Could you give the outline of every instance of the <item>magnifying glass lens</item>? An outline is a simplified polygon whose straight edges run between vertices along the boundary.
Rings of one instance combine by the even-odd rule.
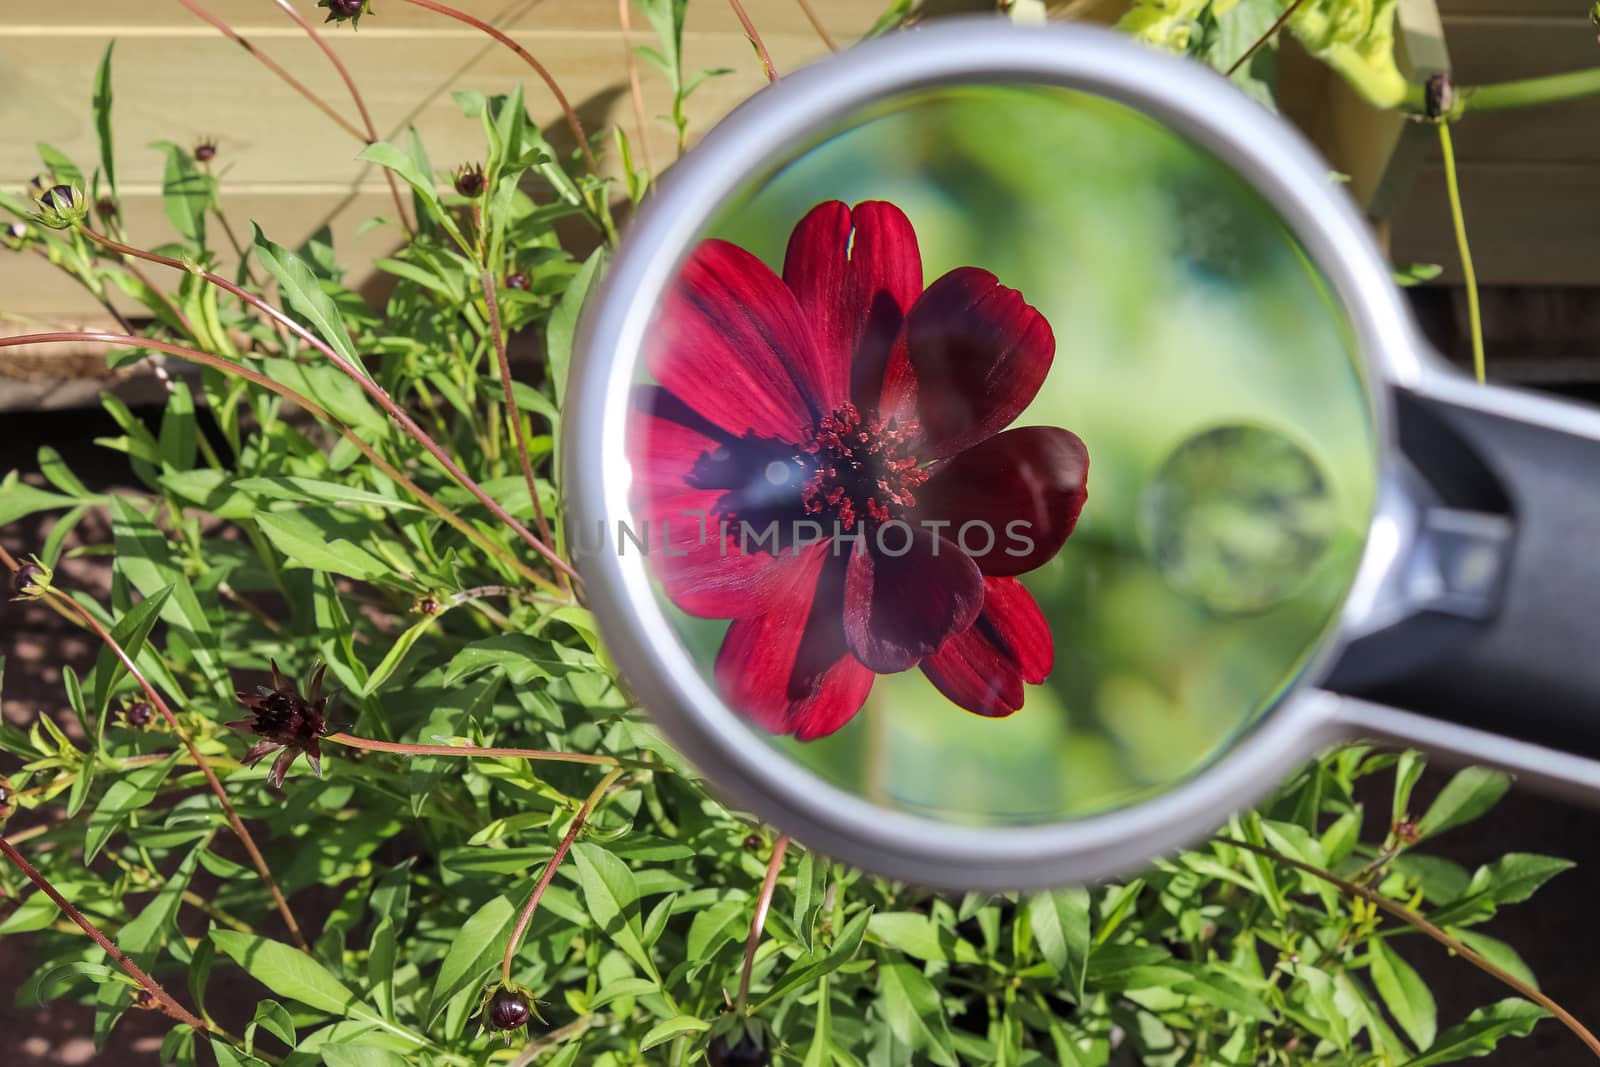
[[[1200,771],[1274,706],[1331,632],[1357,569],[1374,502],[1377,448],[1373,414],[1349,324],[1318,271],[1269,207],[1229,168],[1139,111],[1092,95],[1041,86],[969,85],[926,91],[877,105],[756,176],[705,232],[679,270],[636,368],[629,425],[631,530],[618,551],[642,554],[663,614],[702,675],[744,726],[825,781],[887,808],[978,827],[1060,822],[1147,799]]]

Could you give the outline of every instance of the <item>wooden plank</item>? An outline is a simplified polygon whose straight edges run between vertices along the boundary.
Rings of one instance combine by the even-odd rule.
[[[1453,63],[1453,71],[1458,85],[1473,85],[1592,67],[1600,63],[1600,52],[1595,31],[1578,3],[1568,9],[1569,18],[1445,16],[1444,25]]]
[[[1480,284],[1600,286],[1600,213],[1588,209],[1593,200],[1596,176],[1593,168],[1524,164],[1480,164],[1462,166],[1460,176],[1465,218]],[[1435,262],[1445,267],[1444,282],[1457,282],[1460,278],[1441,165],[1432,162],[1423,167],[1407,204],[1393,219],[1393,249],[1397,262]]]
[[[1441,14],[1447,17],[1465,14],[1516,17],[1542,16],[1551,17],[1572,17],[1576,11],[1580,17],[1584,6],[1581,0],[1481,0],[1438,0],[1438,6]]]

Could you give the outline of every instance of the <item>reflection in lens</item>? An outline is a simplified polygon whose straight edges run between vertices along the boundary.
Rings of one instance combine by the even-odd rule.
[[[638,367],[628,434],[633,516],[663,608],[696,666],[748,728],[824,780],[886,807],[974,825],[1052,822],[1120,806],[1171,788],[1207,763],[1278,699],[1331,628],[1358,563],[1372,502],[1375,461],[1367,400],[1345,321],[1319,276],[1278,220],[1228,169],[1145,117],[1104,99],[1052,89],[966,85],[909,96],[857,117],[741,192],[691,251],[661,306]],[[1200,501],[1208,468],[1171,454],[1174,428],[1294,426],[1307,447],[1238,429],[1235,444],[1261,464],[1232,496]],[[1228,570],[1246,529],[1267,546]],[[1213,527],[1213,513],[1234,498],[1236,526]],[[1251,496],[1251,476],[1288,488]]]
[[[1169,455],[1143,493],[1140,514],[1141,537],[1157,569],[1177,590],[1219,613],[1254,612],[1282,602],[1311,579],[1338,525],[1337,509],[1326,482],[1311,456],[1288,437],[1260,426],[1221,426],[1188,438]]]

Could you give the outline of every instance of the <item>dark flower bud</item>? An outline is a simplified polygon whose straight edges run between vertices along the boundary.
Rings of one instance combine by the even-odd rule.
[[[762,843],[762,838],[757,833],[751,833],[743,840],[743,845],[746,850],[754,851],[760,848]]]
[[[94,209],[96,216],[102,220],[111,220],[116,218],[119,213],[118,205],[115,200],[109,197],[102,197],[95,202]]]
[[[486,185],[484,173],[480,164],[462,165],[454,174],[454,189],[460,195],[471,199],[475,199],[483,194]]]
[[[199,163],[208,163],[215,159],[218,149],[214,139],[206,138],[198,143],[193,150],[193,158]]]
[[[711,1067],[767,1067],[771,1062],[771,1054],[749,1032],[740,1032],[738,1042],[730,1044],[726,1036],[718,1036],[712,1040],[707,1050],[707,1059]]]
[[[125,723],[130,727],[136,729],[144,729],[150,725],[154,716],[153,710],[147,702],[137,701],[126,707],[123,714]]]
[[[1414,822],[1407,818],[1396,822],[1393,827],[1393,832],[1396,839],[1403,844],[1408,845],[1415,844],[1420,838],[1420,832]]]
[[[436,616],[442,613],[444,608],[438,597],[430,594],[423,597],[417,601],[414,610],[419,614],[430,617]]]
[[[252,718],[226,723],[229,728],[250,733],[261,739],[246,753],[241,762],[246,766],[252,766],[274,752],[279,752],[267,778],[273,786],[281,788],[286,774],[300,754],[304,753],[314,773],[321,777],[320,738],[329,732],[325,712],[329,698],[321,690],[327,664],[320,665],[313,675],[307,695],[302,697],[293,682],[283,676],[276,662],[272,661],[273,687],[257,686],[254,693],[236,692],[237,699],[252,713]]]
[[[148,990],[140,989],[134,993],[132,1000],[132,1007],[139,1010],[155,1010],[158,1006],[156,999]]]
[[[1426,83],[1424,93],[1425,114],[1431,120],[1438,120],[1448,115],[1455,109],[1456,95],[1450,75],[1444,71],[1431,76]]]
[[[486,1014],[488,1024],[490,1028],[501,1031],[515,1030],[526,1026],[532,1015],[531,1007],[525,995],[518,991],[504,988],[497,991],[491,999]]]
[[[317,7],[328,10],[327,22],[350,22],[353,28],[357,27],[362,16],[372,14],[370,0],[318,0]]]
[[[34,236],[35,231],[22,222],[11,222],[0,235],[0,241],[9,251],[20,251],[30,243]]]
[[[89,205],[82,191],[75,186],[66,184],[56,184],[47,189],[35,199],[39,210],[34,216],[37,221],[53,229],[67,229],[84,221],[89,213]]]
[[[12,580],[13,588],[16,594],[15,599],[35,599],[40,598],[51,583],[51,571],[36,558],[24,563],[14,574]]]
[[[507,288],[520,291],[524,291],[528,289],[530,284],[530,280],[526,274],[520,272],[516,272],[509,275],[506,280],[506,284]]]

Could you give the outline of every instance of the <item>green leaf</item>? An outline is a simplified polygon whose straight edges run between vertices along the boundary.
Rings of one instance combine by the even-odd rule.
[[[159,141],[151,146],[166,153],[166,163],[162,189],[164,210],[175,229],[188,241],[201,248],[205,247],[205,219],[213,199],[211,183],[197,168],[189,151],[170,141]]]
[[[638,910],[639,889],[634,874],[622,860],[601,846],[581,842],[573,846],[572,853],[580,878],[587,910],[601,930],[659,983],[660,975],[642,940]]]
[[[763,1000],[762,1005],[773,1003],[794,989],[837,971],[852,959],[864,939],[873,911],[869,908],[861,911],[839,931],[832,946],[821,958],[809,953],[796,961]]]
[[[1415,750],[1407,750],[1400,755],[1396,767],[1391,807],[1391,823],[1397,823],[1410,815],[1410,800],[1414,787],[1425,768],[1425,760]]]
[[[880,912],[873,915],[869,923],[869,932],[885,944],[914,958],[926,961],[958,962],[971,964],[980,962],[980,955],[971,944],[939,926],[930,915],[917,912]]]
[[[1076,1001],[1082,1001],[1091,940],[1090,931],[1090,897],[1087,890],[1077,889],[1035,894],[1028,902],[1028,914],[1034,937],[1044,957],[1062,978]]]
[[[749,906],[746,901],[723,899],[696,913],[690,927],[686,942],[687,958],[694,960],[707,960],[725,944],[738,938],[744,925]]]
[[[362,692],[362,696],[371,696],[377,693],[395,672],[410,650],[420,638],[434,626],[435,618],[425,616],[402,632],[378,666],[373,670]]]
[[[558,400],[564,399],[577,325],[589,293],[604,264],[605,252],[603,247],[595,250],[570,281],[559,303],[551,313],[547,328],[547,357],[550,375]]]
[[[640,1051],[645,1051],[685,1034],[705,1032],[711,1025],[694,1016],[680,1015],[668,1019],[651,1028],[640,1041]]]
[[[1371,954],[1371,974],[1375,987],[1392,1017],[1418,1049],[1429,1048],[1437,1035],[1437,1011],[1433,996],[1416,971],[1381,938],[1372,938],[1369,943]]]
[[[191,469],[195,464],[197,445],[194,403],[188,385],[180,379],[173,381],[161,422],[158,439],[161,458],[164,464],[180,471]]]
[[[212,1037],[209,1042],[218,1067],[267,1067],[263,1061],[251,1055],[238,1051],[221,1038]]]
[[[116,41],[114,39],[108,43],[98,66],[91,104],[97,132],[102,171],[105,175],[113,197],[117,197],[117,183],[111,118],[113,98],[112,87],[112,56]]]
[[[1407,1062],[1403,1067],[1427,1067],[1488,1055],[1503,1037],[1514,1036],[1524,1037],[1531,1033],[1535,1025],[1549,1014],[1542,1008],[1521,998],[1509,998],[1471,1013],[1465,1022],[1446,1029],[1429,1048],[1417,1057]]]
[[[217,948],[276,995],[299,1002],[317,1010],[337,1015],[355,1014],[361,1006],[357,995],[312,957],[288,945],[251,934],[227,930],[212,929],[210,937]]]
[[[1457,773],[1445,786],[1416,825],[1419,839],[1433,836],[1478,818],[1492,808],[1509,788],[1510,778],[1504,773],[1479,767],[1469,767]]]
[[[177,761],[177,752],[159,763],[134,769],[112,783],[89,817],[86,833],[84,863],[90,863],[112,835],[120,829],[132,812],[151,804],[158,794],[159,787]]]
[[[314,272],[301,257],[269,240],[258,226],[254,226],[253,244],[257,260],[278,281],[283,297],[292,309],[308,322],[317,335],[347,361],[359,369],[359,359],[338,308]],[[323,402],[320,394],[313,394],[319,403]]]
[[[40,511],[73,507],[76,501],[73,497],[42,490],[22,482],[17,472],[13,471],[0,480],[0,527]]]
[[[335,1045],[329,1044],[319,1050],[325,1067],[409,1067],[409,1060],[393,1050],[366,1044],[347,1044]]]
[[[282,1004],[272,998],[263,998],[256,1006],[252,1021],[254,1025],[268,1032],[292,1050],[298,1042],[297,1031],[292,1016]]]
[[[882,963],[879,969],[880,1006],[886,1022],[897,1039],[913,1049],[924,1053],[928,1061],[946,1067],[959,1067],[943,1004],[938,993],[921,971],[908,963]]]
[[[510,935],[515,909],[511,901],[503,896],[497,896],[485,903],[454,932],[429,998],[429,1008],[424,1014],[430,1028],[452,998],[464,990],[479,984],[492,967],[501,960]]]
[[[286,556],[290,564],[334,573],[361,580],[369,580],[387,574],[390,568],[368,552],[344,538],[328,539],[318,526],[296,511],[260,512],[256,517],[257,525],[277,549]]]
[[[169,584],[130,609],[110,628],[111,637],[130,659],[137,663],[146,641],[175,586]],[[108,709],[112,691],[127,670],[121,659],[108,647],[101,647],[92,673],[93,689],[92,706],[97,716],[103,718]]]
[[[382,141],[368,145],[356,158],[382,166],[402,178],[435,213],[440,213],[440,202],[437,187],[432,176],[418,161],[392,144]]]
[[[371,997],[382,1015],[389,1020],[395,1019],[394,985],[394,974],[397,950],[397,942],[393,922],[385,915],[371,933],[367,965],[367,979]]]
[[[832,1035],[832,1013],[829,978],[823,977],[819,982],[816,1013],[811,1041],[801,1067],[830,1067],[835,1061],[831,1051]]]
[[[1461,922],[1480,921],[1493,915],[1499,905],[1519,903],[1531,898],[1535,892],[1553,877],[1575,866],[1571,861],[1537,854],[1510,853],[1475,871],[1471,881],[1460,898],[1448,903],[1428,917],[1437,924],[1446,925]]]

